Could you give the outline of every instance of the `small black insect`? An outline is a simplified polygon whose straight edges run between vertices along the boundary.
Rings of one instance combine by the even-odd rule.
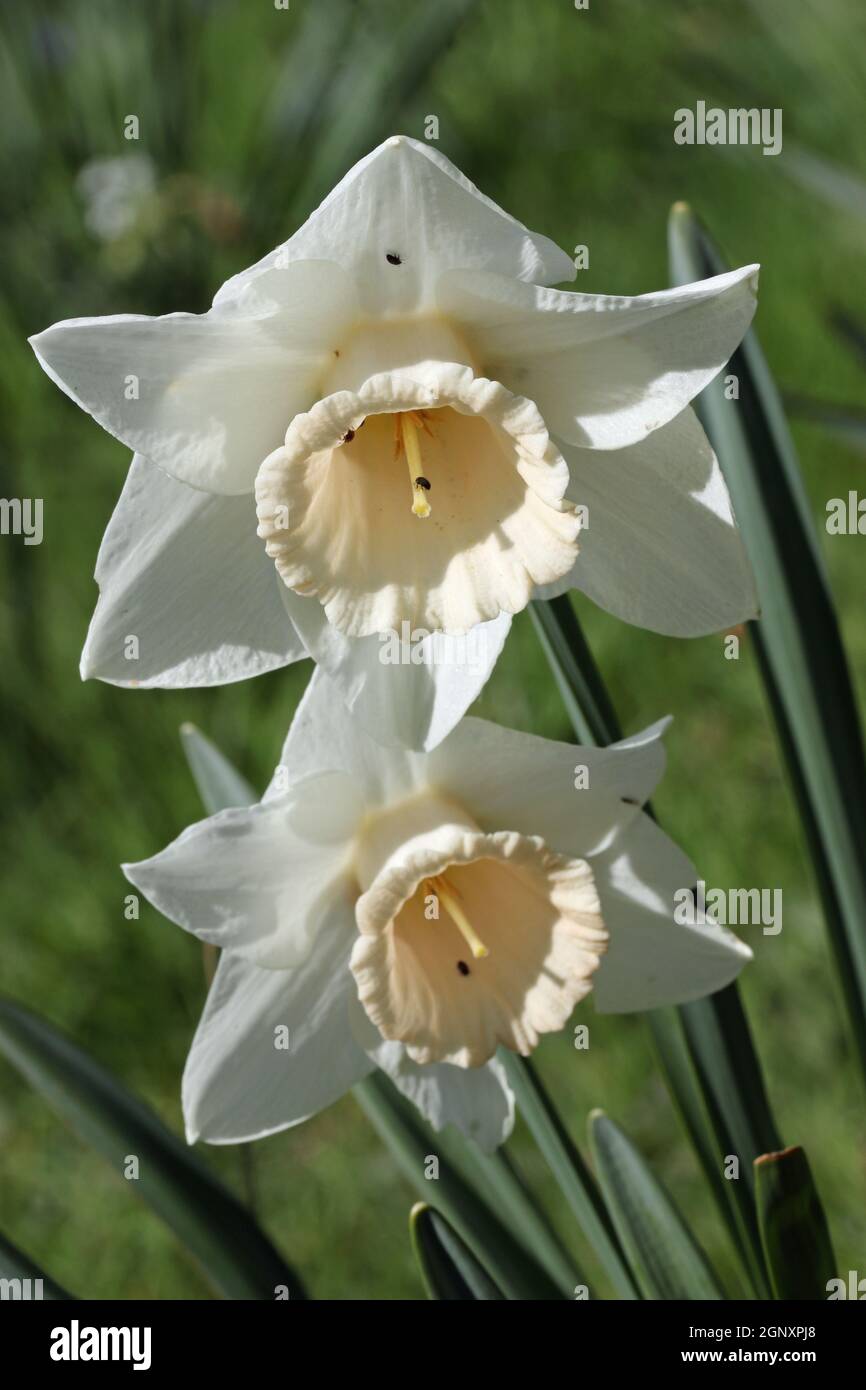
[[[402,258],[399,254],[391,252],[386,254],[386,259],[389,264],[396,266],[402,265]]]
[[[425,477],[419,476],[414,481],[414,486],[417,488],[421,488],[427,491],[431,490],[431,484]]]
[[[342,438],[342,443],[346,443],[350,442],[354,439],[355,435],[355,430],[350,428],[346,432]]]
[[[470,970],[465,961],[457,961],[457,968],[460,974],[467,977],[470,973]]]

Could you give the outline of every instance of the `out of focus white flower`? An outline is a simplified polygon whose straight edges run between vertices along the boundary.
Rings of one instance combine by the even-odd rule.
[[[131,153],[126,155],[92,160],[82,167],[75,182],[85,203],[85,221],[89,230],[102,241],[111,242],[133,229],[146,203],[156,190],[156,173],[152,160],[145,153]]]

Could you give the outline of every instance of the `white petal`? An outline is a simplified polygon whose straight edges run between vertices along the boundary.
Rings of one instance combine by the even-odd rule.
[[[714,923],[681,926],[673,917],[679,901],[674,895],[694,888],[697,876],[693,865],[671,840],[645,815],[639,816],[610,851],[591,860],[609,938],[608,949],[594,978],[593,996],[600,1012],[631,1012],[688,1002],[719,990],[732,981],[753,954],[731,931]]]
[[[716,632],[758,615],[758,602],[752,573],[718,462],[694,412],[690,408],[641,443],[621,451],[603,452],[565,447],[571,478],[569,497],[588,507],[588,523],[581,531],[581,550],[569,580],[606,610],[631,623],[668,635],[691,637]],[[546,596],[569,585],[567,580],[540,593]]]
[[[390,804],[411,796],[423,783],[424,758],[399,746],[382,746],[370,737],[344,703],[336,684],[317,665],[297,708],[285,741],[277,771],[262,801],[268,802],[283,795],[287,779],[293,783],[328,768],[345,774],[352,780],[368,807]]]
[[[174,314],[155,319],[131,314],[62,321],[29,340],[46,372],[75,401],[112,434],[179,479],[203,490],[224,494],[251,492],[258,465],[279,445],[294,414],[308,407],[316,397],[316,381],[333,358],[338,339],[358,314],[354,291],[344,272],[334,264],[307,262],[274,271],[245,298],[204,315]]]
[[[181,1093],[189,1142],[231,1143],[260,1138],[297,1123],[333,1103],[376,1066],[354,1039],[348,1013],[355,986],[346,961],[355,930],[345,903],[339,898],[322,918],[320,942],[302,966],[290,971],[262,970],[230,952],[222,955],[186,1065]],[[276,1047],[277,1029],[288,1029],[289,1050]]]
[[[581,856],[600,852],[623,827],[652,792],[664,770],[665,752],[660,739],[669,721],[664,720],[629,739],[606,748],[585,747],[549,740],[469,717],[428,757],[427,774],[430,783],[465,807],[485,830],[509,829],[525,835],[537,834],[558,853]]]
[[[379,1040],[371,1049],[371,1055],[403,1094],[412,1101],[437,1132],[450,1123],[487,1152],[492,1152],[509,1138],[514,1125],[515,1103],[502,1064],[495,1057],[483,1066],[469,1070],[444,1063],[421,1065],[411,1061],[403,1044]],[[371,1033],[379,1037],[370,1024]]]
[[[505,613],[460,638],[431,633],[412,642],[410,632],[396,644],[396,661],[390,634],[349,639],[328,623],[321,605],[315,598],[304,598],[279,585],[288,613],[308,652],[332,680],[354,721],[383,746],[427,750],[436,746],[460,720],[486,683],[504,644],[512,619]]]
[[[80,673],[116,684],[149,687],[209,686],[245,679],[299,660],[307,654],[284,609],[273,567],[257,534],[253,497],[221,498],[186,487],[138,455],[133,461],[124,488],[101,545],[95,570],[101,592],[82,656]],[[138,640],[137,658],[130,659],[130,636]]]
[[[386,140],[351,169],[297,233],[258,264],[230,280],[217,295],[215,303],[226,302],[277,259],[322,258],[338,262],[355,276],[366,312],[374,314],[391,310],[411,312],[433,305],[435,282],[444,271],[455,267],[484,268],[524,280],[550,284],[575,278],[573,261],[547,238],[531,232],[476,189],[451,162],[430,146],[400,135]],[[389,255],[402,261],[398,266],[386,260]]]
[[[516,283],[497,275],[455,271],[444,277],[439,293],[441,308],[460,325],[485,374],[536,401],[550,431],[573,444],[605,450],[624,448],[670,421],[720,370],[742,338],[754,314],[758,266],[749,266],[694,284],[634,298],[577,294]]]
[[[149,860],[122,866],[128,878],[162,914],[199,938],[243,957],[259,966],[280,971],[296,964],[318,945],[323,902],[334,895],[334,883],[348,872],[352,838],[364,809],[352,782],[345,774],[324,772],[304,779],[278,800],[246,808],[230,808],[187,828],[170,846]]]

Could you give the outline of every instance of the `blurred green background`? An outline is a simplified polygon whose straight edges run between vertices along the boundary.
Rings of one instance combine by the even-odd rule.
[[[261,787],[274,763],[309,664],[221,690],[133,693],[78,679],[78,657],[96,595],[92,564],[128,464],[127,454],[46,380],[25,337],[68,315],[206,309],[218,284],[290,234],[354,160],[395,130],[423,138],[425,115],[439,117],[439,148],[510,212],[567,248],[586,242],[592,259],[577,288],[632,295],[666,285],[665,219],[672,200],[690,200],[734,263],[763,263],[757,330],[780,385],[795,398],[847,406],[863,400],[866,284],[863,54],[866,18],[861,0],[652,0],[592,0],[586,12],[563,0],[295,0],[283,11],[267,0],[84,0],[20,5],[4,0],[0,76],[2,496],[44,498],[45,536],[40,548],[2,537],[0,814],[3,821],[2,990],[56,1021],[180,1129],[179,1076],[205,992],[199,945],[143,904],[139,923],[124,920],[121,862],[150,855],[201,813],[176,734],[182,721],[193,720]],[[845,1271],[866,1260],[866,1117],[810,871],[748,643],[738,662],[724,660],[722,636],[680,643],[623,626],[581,601],[580,612],[627,731],[673,712],[669,767],[656,809],[712,887],[782,887],[785,930],[775,938],[748,931],[757,957],[741,981],[784,1142],[806,1145]],[[405,1225],[412,1196],[350,1096],[314,1121],[246,1150],[206,1150],[206,1158],[249,1200],[318,1298],[421,1298]],[[70,1289],[88,1297],[202,1298],[207,1286],[170,1235],[7,1067],[0,1062],[0,1228]],[[722,1272],[732,1271],[726,1240],[660,1077],[641,1018],[591,1018],[591,1050],[574,1052],[567,1035],[544,1042],[537,1059],[573,1134],[582,1138],[587,1110],[600,1104],[629,1131],[679,1201]],[[825,501],[861,486],[863,445],[803,418],[794,430],[859,692],[866,674],[862,538],[825,535]],[[570,727],[525,615],[475,712],[522,729],[568,738]],[[784,152],[675,146],[672,113],[703,98],[709,105],[783,108]],[[602,1293],[610,1291],[520,1129],[511,1148]],[[124,140],[124,117],[139,116],[140,140]]]

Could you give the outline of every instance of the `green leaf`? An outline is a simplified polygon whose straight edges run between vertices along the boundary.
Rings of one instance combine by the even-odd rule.
[[[41,1281],[42,1287],[40,1297],[45,1300],[74,1301],[74,1297],[42,1271],[32,1260],[9,1241],[0,1232],[0,1280],[31,1280],[31,1285],[37,1281]],[[31,1296],[36,1297],[31,1288]]]
[[[753,1234],[747,1227],[755,1209],[750,1197],[746,1203],[741,1203],[735,1190],[739,1185],[722,1177],[722,1148],[717,1140],[709,1118],[705,1097],[687,1040],[680,1012],[674,1008],[653,1010],[647,1017],[660,1062],[672,1098],[727,1226],[743,1270],[749,1272],[752,1291],[761,1296],[769,1292],[762,1261],[755,1258]]]
[[[286,1286],[292,1299],[306,1297],[297,1277],[240,1203],[175,1135],[140,1101],[132,1095],[104,1068],[45,1021],[10,1000],[0,999],[0,1051],[82,1137],[107,1159],[119,1179],[132,1155],[138,1159],[139,1177],[128,1185],[165,1221],[198,1262],[216,1289],[230,1299],[274,1299],[277,1286]]]
[[[391,1151],[407,1178],[425,1198],[430,1195],[432,1182],[438,1207],[482,1265],[488,1270],[507,1298],[514,1300],[561,1300],[563,1295],[541,1266],[521,1245],[482,1198],[468,1184],[454,1165],[445,1159],[440,1136],[434,1135],[412,1104],[402,1097],[383,1073],[377,1071],[354,1087],[354,1093],[363,1110]],[[437,1161],[438,1178],[426,1178],[431,1158]]]
[[[492,1202],[515,1236],[542,1266],[560,1290],[569,1298],[577,1285],[589,1286],[587,1278],[578,1267],[573,1257],[564,1247],[504,1148],[500,1146],[490,1155],[471,1142],[454,1142],[457,1136],[453,1126],[445,1139],[446,1150],[477,1192],[485,1194]],[[442,1142],[443,1136],[437,1136],[438,1142]]]
[[[184,723],[180,730],[183,749],[207,814],[212,815],[223,809],[253,805],[260,799],[252,787],[220,750],[191,723]]]
[[[525,1059],[503,1049],[499,1052],[522,1114],[584,1234],[606,1271],[621,1299],[635,1299],[639,1296],[622,1250],[596,1185],[576,1146],[562,1124],[531,1064]]]
[[[613,1222],[645,1298],[656,1300],[720,1300],[724,1296],[704,1254],[694,1241],[670,1198],[629,1139],[601,1110],[590,1115],[589,1138],[597,1173]]]
[[[543,649],[552,669],[577,738],[582,744],[602,746],[620,740],[622,734],[615,710],[598,672],[569,598],[565,595],[549,601],[533,601],[530,605],[530,613]]]
[[[797,459],[778,395],[753,331],[748,334],[728,366],[739,382],[739,401],[728,401],[718,381],[703,391],[697,405],[724,472],[756,580],[762,616],[752,627],[762,672],[794,786],[805,810],[804,823],[824,903],[827,925],[861,1066],[866,1076],[866,856],[866,765],[860,721],[838,623]],[[677,284],[714,274],[726,268],[714,245],[687,207],[677,204],[671,214],[669,234],[672,277]]]
[[[754,1167],[759,1221],[774,1297],[781,1300],[826,1300],[828,1281],[835,1277],[836,1265],[826,1217],[815,1187],[806,1154],[801,1147],[790,1147],[778,1152],[767,1153],[756,1159]]]
[[[413,1248],[429,1297],[434,1300],[447,1301],[489,1301],[502,1300],[504,1296],[490,1277],[446,1220],[430,1206],[420,1202],[411,1209],[409,1226]]]
[[[673,1095],[681,1111],[737,1252],[741,1254],[750,1283],[758,1297],[767,1297],[769,1292],[751,1182],[725,1182],[721,1177],[724,1159],[733,1152],[748,1169],[758,1154],[779,1144],[758,1061],[735,983],[720,994],[690,1004],[686,1010],[657,1010],[646,1015]],[[604,746],[622,737],[619,722],[570,600],[565,597],[546,603],[532,604],[545,649],[565,698],[577,738]],[[733,1134],[746,1146],[741,1150],[734,1147]],[[688,1047],[688,1067],[681,1049]]]

